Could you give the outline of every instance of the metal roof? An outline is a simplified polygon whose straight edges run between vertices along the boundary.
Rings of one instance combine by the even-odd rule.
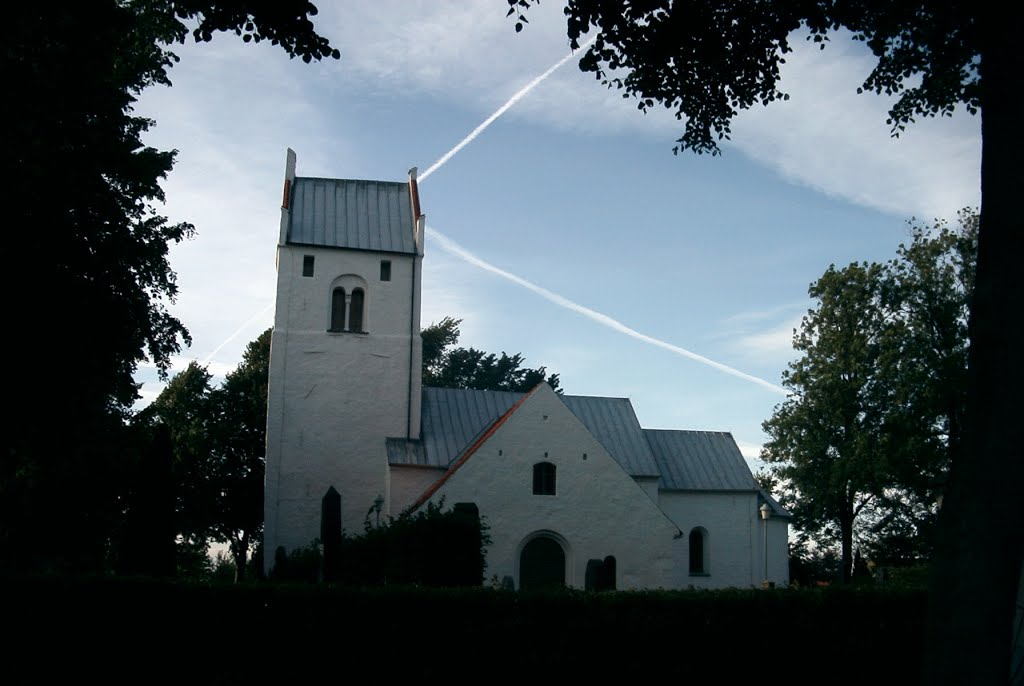
[[[750,471],[730,433],[721,432],[643,429],[644,433],[660,469],[661,477],[660,488],[667,490],[755,490],[756,486]]]
[[[417,461],[392,462],[392,464],[415,464],[423,466],[446,467],[472,444],[473,440],[511,408],[525,394],[510,392],[424,387],[422,398],[422,454],[408,457]],[[389,449],[389,461],[393,455]]]
[[[578,418],[628,474],[635,477],[649,476],[656,477],[660,474],[659,467],[647,442],[629,399],[583,396],[560,396],[565,405]]]
[[[641,429],[629,399],[580,396],[559,396],[565,405],[586,427],[630,476],[660,477],[659,487],[666,490],[754,491],[758,488],[731,434],[722,432]],[[491,426],[524,397],[524,393],[424,387],[422,397],[422,439],[412,441],[400,438],[387,438],[388,464],[447,468]],[[790,516],[770,495],[764,494],[777,516]]]
[[[296,244],[416,254],[409,183],[359,180],[349,180],[297,177],[292,185],[287,242]]]

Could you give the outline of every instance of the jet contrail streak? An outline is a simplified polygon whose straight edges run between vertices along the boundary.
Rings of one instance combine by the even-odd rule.
[[[472,141],[498,118],[532,90],[573,57],[577,53],[570,53],[557,62],[543,73],[532,80],[479,125],[468,135],[454,147],[445,154],[418,177],[421,182],[446,163],[465,146]],[[580,51],[585,49],[595,40],[596,35],[580,46]]]
[[[686,349],[639,332],[606,315],[579,304],[500,268],[478,257],[428,225],[426,232],[442,249],[471,264],[508,280],[533,292],[556,305],[575,312],[604,326],[646,343],[690,359],[725,373],[758,385],[780,394],[787,395],[786,389],[765,380],[703,356]]]
[[[206,357],[201,363],[203,366],[207,365],[216,354],[227,344],[245,330],[255,321],[263,315],[274,306],[275,302],[271,301],[266,307],[251,317],[237,329],[210,353]]]

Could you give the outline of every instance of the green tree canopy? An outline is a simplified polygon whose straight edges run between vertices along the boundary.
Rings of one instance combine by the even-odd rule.
[[[967,324],[977,237],[977,214],[964,211],[957,231],[940,221],[930,228],[911,222],[911,242],[900,247],[897,258],[886,264],[852,264],[840,270],[832,265],[808,292],[818,305],[808,313],[794,337],[794,347],[801,355],[783,374],[783,384],[792,392],[763,426],[769,437],[762,454],[783,486],[798,527],[823,547],[840,544],[842,579],[850,580],[856,542],[864,553],[880,557],[918,557],[928,554],[939,492],[953,457],[962,449],[962,427],[966,404]]]
[[[769,437],[761,456],[769,463],[784,462],[776,474],[798,491],[797,497],[786,500],[802,529],[823,530],[842,543],[843,580],[849,580],[853,559],[853,527],[856,518],[880,489],[881,472],[878,439],[879,412],[873,401],[873,375],[883,320],[879,306],[880,266],[855,264],[842,269],[831,267],[808,291],[820,304],[806,316],[794,338],[794,348],[803,354],[783,375],[783,383],[792,393],[763,426]]]
[[[190,552],[197,542],[214,541],[228,545],[239,578],[244,576],[249,553],[259,539],[263,524],[263,505],[266,411],[271,329],[267,329],[256,339],[249,343],[237,368],[228,374],[220,387],[211,387],[211,376],[205,368],[193,362],[183,371],[173,377],[157,399],[137,415],[136,422],[154,432],[165,431],[170,438],[176,499],[175,533],[179,536],[179,555]]]
[[[509,357],[504,351],[499,356],[472,348],[453,347],[458,343],[460,320],[446,317],[439,322],[431,325],[421,331],[423,346],[423,385],[436,387],[527,392],[543,381],[559,392],[559,378],[557,374],[548,374],[545,366],[532,369],[523,367],[524,358],[518,353]]]
[[[239,578],[244,577],[249,550],[260,541],[263,528],[263,508],[269,360],[272,329],[267,328],[256,340],[249,343],[237,368],[227,375],[222,386],[212,393],[213,423],[211,434],[211,473],[212,489],[217,499],[217,513],[209,521],[209,533],[213,540],[228,544]]]

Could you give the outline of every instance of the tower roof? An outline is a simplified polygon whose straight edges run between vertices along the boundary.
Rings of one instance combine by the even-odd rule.
[[[297,177],[291,187],[291,195],[287,243],[317,246],[401,253],[416,254],[415,227],[409,183],[365,180],[351,180]]]

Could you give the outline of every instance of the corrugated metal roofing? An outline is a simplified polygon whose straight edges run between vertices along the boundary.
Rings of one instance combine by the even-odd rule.
[[[561,396],[562,401],[581,421],[628,474],[635,477],[648,476],[658,477],[660,473],[659,467],[643,433],[630,401],[626,398],[613,398],[582,396]]]
[[[329,179],[297,177],[292,186],[289,227],[287,241],[291,243],[332,247],[416,254],[409,184],[401,182]]]
[[[399,464],[420,464],[425,466],[446,467],[464,450],[471,445],[474,439],[504,414],[522,397],[524,393],[424,387],[423,391],[422,414],[422,437],[423,449],[422,462],[403,462]]]
[[[641,429],[629,399],[580,396],[559,396],[565,405],[578,418],[629,475],[661,477],[659,487],[668,490],[709,490],[746,491],[757,489],[748,467],[731,435],[723,432]],[[387,439],[388,464],[447,468],[485,431],[523,397],[523,393],[425,387],[423,391],[421,442],[394,438]],[[779,517],[789,515],[768,495],[768,500]]]
[[[671,490],[755,490],[755,482],[731,434],[722,432],[643,429],[644,433],[660,469],[661,475],[660,489]]]

